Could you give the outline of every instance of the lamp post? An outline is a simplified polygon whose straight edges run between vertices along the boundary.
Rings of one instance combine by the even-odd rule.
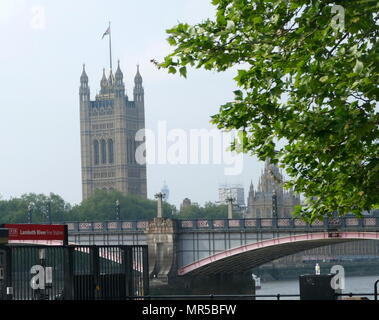
[[[272,206],[273,218],[276,219],[278,218],[278,213],[277,196],[276,191],[277,190],[273,189],[272,202]]]
[[[227,200],[226,201],[228,205],[228,219],[233,219],[233,203],[235,200],[234,198],[230,197],[229,197],[225,199]]]
[[[156,194],[155,193],[155,197],[158,201],[157,202],[157,216],[158,218],[162,218],[163,216],[163,204],[162,206],[163,199],[165,196],[165,194],[161,192],[160,192]]]
[[[28,206],[27,219],[29,224],[33,223],[32,222],[32,215],[33,207],[31,202]]]
[[[49,224],[52,224],[51,208],[51,201],[50,198],[47,202],[47,216]]]
[[[119,221],[120,221],[120,205],[119,200],[116,200],[116,206],[115,204],[116,214],[116,220]]]

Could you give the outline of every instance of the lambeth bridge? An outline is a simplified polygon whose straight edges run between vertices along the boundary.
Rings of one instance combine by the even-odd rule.
[[[70,243],[84,245],[134,245],[147,244],[149,249],[149,271],[152,279],[179,278],[220,274],[237,274],[279,258],[306,250],[327,245],[359,240],[379,240],[379,217],[373,216],[366,216],[360,219],[348,216],[347,217],[329,218],[309,224],[300,219],[288,218],[237,219],[191,220],[157,218],[150,220],[95,222],[67,222]]]

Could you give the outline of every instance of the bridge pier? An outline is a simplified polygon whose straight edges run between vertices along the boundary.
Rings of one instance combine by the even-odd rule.
[[[149,272],[152,284],[156,283],[159,284],[168,284],[168,280],[169,276],[177,273],[176,260],[176,249],[175,245],[176,241],[176,226],[173,220],[164,218],[155,218],[149,222],[145,232],[147,237],[147,242],[149,254]]]

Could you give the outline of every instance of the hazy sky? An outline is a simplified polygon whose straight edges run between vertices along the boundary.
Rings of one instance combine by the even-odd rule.
[[[194,23],[213,16],[213,8],[209,0],[175,0],[149,1],[113,0],[101,1],[87,0],[71,1],[0,0],[0,25],[1,39],[0,62],[1,67],[0,88],[0,103],[1,113],[0,128],[2,156],[0,162],[0,193],[3,198],[16,197],[24,193],[57,193],[70,203],[79,203],[81,199],[81,173],[78,86],[83,63],[86,63],[92,100],[99,89],[103,66],[109,68],[108,40],[100,38],[107,28],[108,20],[112,22],[113,61],[120,60],[128,96],[132,98],[133,81],[138,63],[144,82],[145,96],[146,128],[157,131],[159,121],[166,121],[168,129],[211,129],[210,116],[216,113],[220,105],[231,100],[233,95],[235,71],[220,73],[190,69],[187,80],[157,69],[150,62],[151,58],[160,60],[170,49],[167,43],[165,30],[180,22]],[[201,204],[206,201],[218,201],[218,186],[222,183],[239,183],[245,185],[245,199],[251,179],[256,185],[263,165],[252,158],[244,157],[243,170],[240,175],[228,176],[224,174],[225,166],[217,164],[197,165],[149,164],[147,168],[148,195],[151,199],[161,188],[165,179],[170,190],[170,202],[177,205],[186,197]]]

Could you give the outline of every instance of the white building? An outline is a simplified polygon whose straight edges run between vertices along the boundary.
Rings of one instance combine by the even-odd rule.
[[[226,203],[227,198],[231,198],[230,197],[234,199],[234,204],[241,206],[245,206],[245,201],[244,190],[243,186],[238,184],[239,185],[233,185],[227,186],[229,185],[223,185],[219,187],[219,202],[224,203]]]

